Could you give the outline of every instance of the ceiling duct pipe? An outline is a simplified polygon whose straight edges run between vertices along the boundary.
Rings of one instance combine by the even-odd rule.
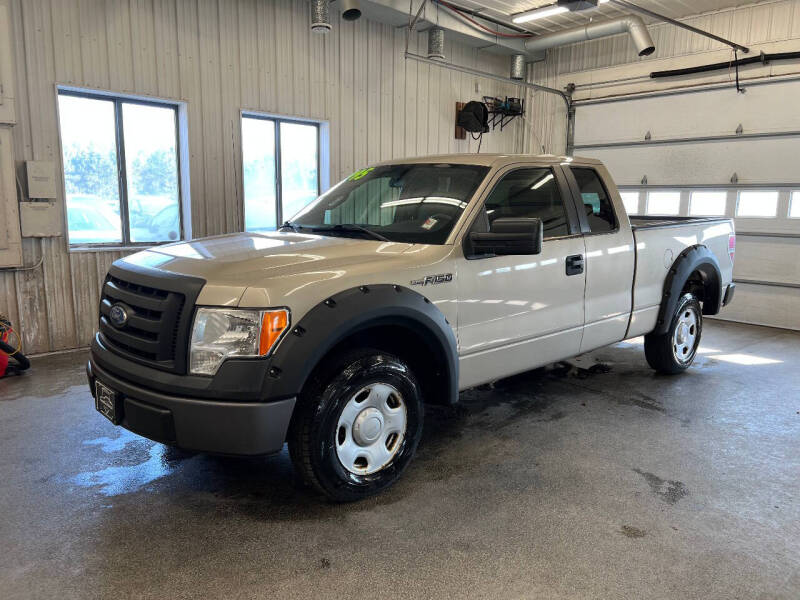
[[[445,32],[443,28],[434,26],[428,29],[428,51],[427,55],[429,59],[441,60],[445,60],[444,47],[444,36]]]
[[[360,18],[362,14],[362,12],[360,0],[340,0],[340,3],[342,18],[347,21],[354,21]]]
[[[585,41],[592,40],[626,32],[630,34],[639,56],[646,56],[652,54],[655,50],[655,46],[643,20],[635,15],[629,15],[618,19],[602,22],[591,22],[584,26],[574,28],[534,37],[525,41],[525,46],[528,51],[533,52]]]
[[[329,6],[330,6],[330,0],[311,0],[311,31],[318,33],[328,33],[331,29]]]
[[[515,54],[511,56],[510,79],[521,81],[525,79],[526,71],[526,56],[523,54]]]

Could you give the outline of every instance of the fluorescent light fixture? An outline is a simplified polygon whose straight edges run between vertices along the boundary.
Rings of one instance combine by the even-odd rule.
[[[549,6],[524,12],[517,15],[512,18],[512,22],[516,24],[528,22],[535,20],[546,18],[569,12],[568,8],[561,6]]]
[[[570,10],[567,6],[549,5],[520,13],[512,17],[512,22],[516,24],[523,23],[546,18],[569,12]],[[598,5],[607,3],[610,0],[598,0]]]

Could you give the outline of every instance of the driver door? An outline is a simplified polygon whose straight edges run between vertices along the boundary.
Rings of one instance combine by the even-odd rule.
[[[466,388],[579,354],[584,323],[585,270],[583,264],[585,249],[576,213],[563,172],[558,165],[538,167],[516,165],[508,167],[497,175],[474,220],[465,233],[463,246],[465,259],[458,266],[458,332],[460,363],[460,389]],[[544,229],[542,252],[536,255],[479,256],[474,254],[469,239],[470,231],[489,231],[495,218],[542,218]]]

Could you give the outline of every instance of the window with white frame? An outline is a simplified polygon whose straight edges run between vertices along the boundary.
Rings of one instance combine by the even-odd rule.
[[[773,218],[777,216],[778,200],[778,191],[770,190],[743,190],[738,193],[736,217]]]
[[[249,231],[260,231],[273,230],[297,213],[320,194],[320,127],[318,123],[251,114],[242,114],[242,144],[245,229]]]
[[[791,195],[789,215],[790,218],[800,218],[800,191],[792,191]]]
[[[637,214],[639,210],[639,206],[640,192],[636,191],[624,191],[620,192],[621,198],[627,213],[631,215]]]
[[[726,211],[727,197],[727,192],[723,191],[714,191],[696,190],[691,192],[689,208],[689,214],[692,216],[720,216],[725,215]]]
[[[112,246],[147,245],[183,239],[182,231],[178,121],[178,104],[151,101],[87,92],[60,89],[58,93],[59,122],[61,138],[69,242],[71,246],[108,245]]]
[[[680,191],[652,191],[648,193],[646,212],[649,215],[663,215],[667,216],[674,215],[678,215],[680,211],[680,205],[681,195]]]

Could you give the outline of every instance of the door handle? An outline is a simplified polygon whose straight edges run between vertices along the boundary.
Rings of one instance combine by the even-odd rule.
[[[573,255],[566,258],[566,275],[570,276],[584,273],[584,259],[583,255]]]

